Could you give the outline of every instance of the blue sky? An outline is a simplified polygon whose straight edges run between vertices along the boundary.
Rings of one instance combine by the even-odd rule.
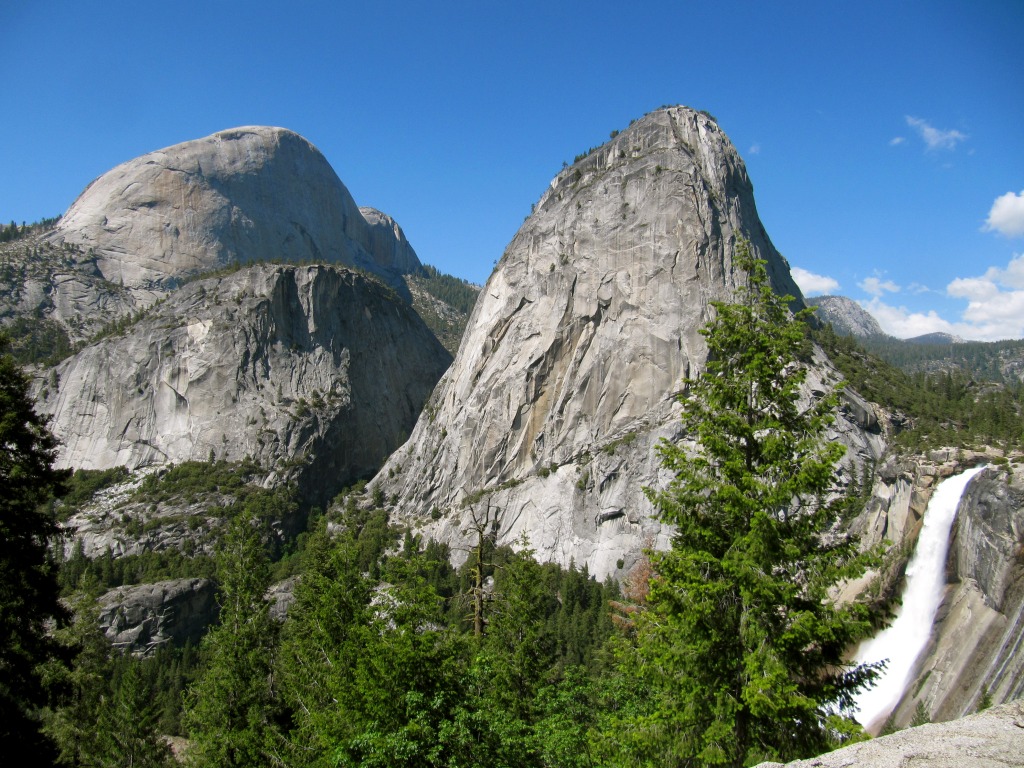
[[[396,217],[424,262],[482,283],[534,202],[564,162],[660,104],[684,104],[713,113],[748,165],[762,222],[809,295],[826,289],[859,300],[896,336],[941,330],[981,339],[1024,337],[1024,1],[920,2],[583,2],[261,2],[18,2],[4,0],[0,70],[7,89],[0,129],[0,221],[31,221],[63,212],[91,179],[136,155],[237,125],[270,124],[294,129],[319,146],[359,204],[377,207]]]

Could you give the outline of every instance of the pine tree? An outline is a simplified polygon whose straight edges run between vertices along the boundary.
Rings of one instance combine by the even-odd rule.
[[[82,761],[82,765],[103,768],[116,765],[126,768],[169,768],[175,764],[168,746],[157,735],[158,706],[153,697],[154,690],[143,680],[139,660],[129,657],[120,660],[121,673],[100,706],[95,724],[95,749]]]
[[[51,621],[66,622],[68,612],[59,604],[59,584],[47,554],[48,546],[59,538],[60,530],[48,502],[62,491],[68,473],[54,469],[56,442],[34,410],[28,391],[28,380],[7,352],[7,339],[0,333],[0,738],[10,754],[32,754],[42,761],[48,747],[40,732],[39,710],[46,702],[47,693],[41,683],[40,665],[59,656],[59,649],[47,629]]]
[[[360,735],[359,723],[349,710],[360,695],[357,677],[359,659],[364,642],[364,627],[371,613],[372,583],[364,576],[359,547],[350,532],[344,532],[334,541],[323,527],[309,539],[305,555],[305,570],[295,589],[295,601],[289,610],[277,665],[277,674],[284,703],[292,712],[289,763],[296,765],[315,765],[326,759],[338,745]]]
[[[185,719],[193,742],[189,752],[190,763],[205,767],[267,765],[269,723],[272,713],[270,681],[277,630],[269,617],[269,606],[264,597],[270,582],[268,563],[263,545],[263,530],[249,514],[241,513],[233,520],[217,552],[217,575],[220,591],[220,622],[203,641],[209,665],[187,693]]]
[[[420,569],[426,564],[419,555],[386,559],[376,565],[386,581],[379,583],[362,574],[359,542],[350,530],[332,541],[322,532],[313,537],[307,550],[309,565],[296,591],[296,601],[289,612],[279,668],[284,701],[294,711],[288,762],[293,765],[388,766],[497,765],[488,742],[485,722],[465,705],[470,698],[466,671],[469,639],[443,625],[443,603]]]
[[[842,578],[862,573],[872,558],[858,553],[855,540],[834,528],[845,500],[835,487],[835,467],[843,452],[842,445],[824,439],[838,401],[834,392],[806,402],[803,396],[806,310],[790,315],[791,297],[774,294],[763,262],[751,257],[748,244],[740,242],[733,264],[748,275],[734,303],[713,302],[717,314],[702,331],[710,350],[706,368],[681,394],[683,427],[692,447],[662,443],[662,464],[675,477],[664,491],[646,491],[661,519],[675,528],[670,551],[651,553],[655,571],[648,599],[650,607],[638,621],[640,666],[658,693],[647,715],[634,722],[655,762],[666,765],[743,765],[758,759],[790,759],[822,752],[846,726],[831,713],[851,711],[853,693],[871,683],[875,669],[845,664],[844,651],[871,629],[868,608],[860,604],[837,606],[828,599],[828,589]]]

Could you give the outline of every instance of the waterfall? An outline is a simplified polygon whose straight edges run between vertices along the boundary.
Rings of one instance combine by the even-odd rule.
[[[860,693],[855,699],[858,720],[867,727],[877,724],[889,715],[903,694],[918,656],[930,639],[934,619],[942,598],[945,586],[945,567],[951,528],[960,499],[970,480],[986,467],[982,466],[971,469],[945,480],[937,486],[928,504],[914,554],[906,570],[906,581],[899,608],[892,624],[873,639],[863,642],[856,655],[857,663],[870,663],[888,659],[887,666],[874,688]]]

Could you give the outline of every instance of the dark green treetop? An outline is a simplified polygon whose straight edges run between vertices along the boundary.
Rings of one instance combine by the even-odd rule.
[[[40,665],[60,654],[47,628],[51,620],[67,620],[67,611],[58,603],[59,591],[54,570],[47,555],[48,545],[60,536],[60,528],[47,502],[62,491],[67,473],[53,468],[57,443],[46,427],[44,420],[35,413],[28,391],[28,380],[7,352],[7,339],[0,333],[0,735],[12,754],[32,754],[42,759],[38,714],[48,695],[41,684]]]
[[[185,719],[192,741],[188,755],[190,764],[207,768],[224,768],[270,764],[274,751],[269,723],[273,713],[270,683],[277,629],[271,620],[265,595],[270,583],[268,564],[264,546],[264,526],[249,508],[245,508],[231,522],[217,552],[220,613],[219,622],[202,641],[209,665],[185,695]]]

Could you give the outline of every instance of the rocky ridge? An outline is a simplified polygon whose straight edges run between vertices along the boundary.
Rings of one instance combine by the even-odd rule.
[[[854,744],[814,758],[786,763],[786,768],[922,768],[1011,768],[1021,765],[1024,752],[1024,702],[1015,702],[987,710],[957,721],[924,725],[867,741]],[[756,768],[784,768],[782,763],[766,762]]]
[[[23,324],[62,337],[63,345],[85,342],[113,320],[128,315],[137,309],[137,302],[128,289],[105,280],[82,250],[70,244],[55,245],[42,234],[33,234],[21,240],[0,245],[0,323],[6,326],[20,319]]]
[[[460,546],[477,519],[497,517],[500,542],[526,541],[542,560],[584,565],[599,577],[626,575],[645,545],[667,543],[641,488],[659,482],[658,440],[680,438],[676,395],[684,378],[698,372],[707,350],[699,330],[710,316],[710,301],[729,299],[740,278],[731,262],[738,238],[748,239],[755,254],[766,260],[774,289],[799,297],[785,260],[775,250],[757,217],[752,188],[740,156],[711,117],[676,106],[653,112],[557,175],[507,249],[478,299],[455,362],[429,401],[408,443],[394,454],[373,483],[397,498],[396,515],[419,526],[426,534]],[[836,427],[855,444],[851,462],[876,459],[881,443],[848,418]],[[831,371],[824,359],[810,388],[828,386]]]
[[[846,297],[825,295],[812,298],[809,302],[816,306],[815,313],[819,319],[832,325],[835,332],[841,335],[847,335],[859,338],[882,337],[887,336],[875,318],[854,301]]]
[[[213,582],[206,579],[176,579],[141,585],[122,587],[109,591],[99,598],[99,622],[114,648],[144,655],[167,643],[183,645],[187,640],[197,644],[218,614]]]

